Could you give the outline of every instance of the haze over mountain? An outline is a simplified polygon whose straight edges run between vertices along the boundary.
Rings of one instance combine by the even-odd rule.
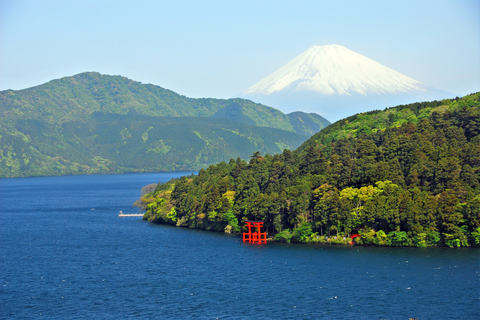
[[[272,106],[285,112],[300,111],[316,112],[333,121],[358,113],[401,104],[440,99],[451,98],[453,94],[429,87],[358,53],[352,51],[340,45],[325,45],[321,46],[313,46],[270,75],[244,91],[242,96],[251,100]]]

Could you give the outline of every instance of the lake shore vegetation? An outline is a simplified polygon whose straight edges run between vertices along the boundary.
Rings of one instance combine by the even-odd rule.
[[[143,218],[152,222],[215,231],[242,232],[246,220],[262,220],[270,237],[281,242],[349,244],[353,234],[360,234],[352,242],[360,245],[425,247],[434,246],[463,247],[480,245],[480,93],[461,98],[412,104],[356,115],[339,121],[316,134],[295,151],[285,150],[281,154],[263,155],[256,151],[248,161],[237,158],[201,169],[197,175],[187,176],[157,185],[154,190],[143,195],[136,205],[146,210]]]

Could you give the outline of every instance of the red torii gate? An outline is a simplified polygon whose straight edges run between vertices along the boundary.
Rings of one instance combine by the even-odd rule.
[[[266,232],[261,233],[261,229],[263,226],[264,221],[247,221],[245,222],[248,229],[248,233],[246,232],[243,233],[243,242],[253,243],[257,243],[259,244],[263,243],[267,243],[266,236]],[[252,232],[252,227],[256,228],[256,231]]]

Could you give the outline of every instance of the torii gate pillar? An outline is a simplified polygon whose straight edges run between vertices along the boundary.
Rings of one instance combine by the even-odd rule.
[[[266,238],[266,232],[261,232],[261,227],[262,229],[264,221],[245,221],[246,225],[248,228],[248,233],[246,232],[243,233],[243,242],[252,243],[256,243],[260,244],[263,243],[267,243]],[[257,229],[252,232],[252,227],[256,228]]]

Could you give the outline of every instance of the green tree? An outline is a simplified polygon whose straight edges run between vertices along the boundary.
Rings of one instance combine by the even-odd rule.
[[[291,240],[291,242],[303,243],[307,242],[309,237],[312,235],[312,231],[310,223],[303,222],[299,227],[294,229],[292,233]]]

